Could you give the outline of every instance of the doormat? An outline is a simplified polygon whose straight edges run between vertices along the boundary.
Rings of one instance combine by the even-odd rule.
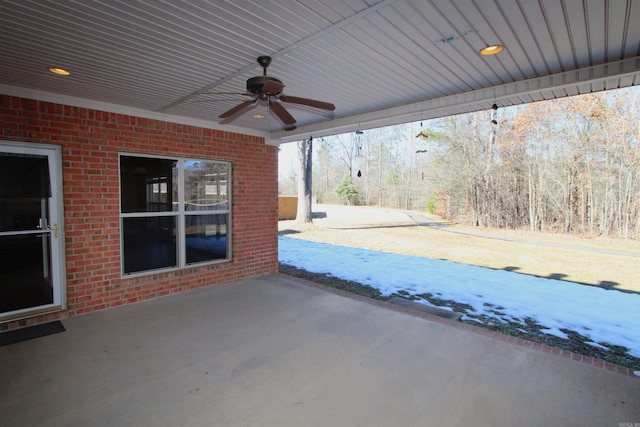
[[[0,333],[0,347],[37,338],[62,332],[66,330],[60,321],[55,321],[48,323],[42,324],[23,328]]]

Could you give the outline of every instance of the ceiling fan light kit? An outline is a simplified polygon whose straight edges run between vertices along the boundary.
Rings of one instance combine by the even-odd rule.
[[[49,67],[48,70],[49,71],[52,73],[57,74],[55,75],[68,76],[72,74],[67,70],[63,68],[57,67]]]
[[[283,123],[285,130],[291,130],[295,129],[296,120],[286,109],[280,102],[302,105],[319,109],[330,111],[335,110],[335,105],[331,103],[310,99],[283,95],[282,92],[285,86],[281,80],[267,75],[267,68],[272,63],[272,58],[268,56],[261,56],[256,59],[258,63],[263,69],[263,75],[249,78],[246,83],[247,93],[241,94],[254,97],[252,101],[245,101],[228,110],[220,115],[219,118],[232,120],[246,112],[260,101],[266,102],[270,111]]]
[[[504,47],[503,46],[499,44],[494,44],[496,45],[491,45],[487,46],[480,51],[481,55],[486,56],[496,55],[497,54],[503,51]]]

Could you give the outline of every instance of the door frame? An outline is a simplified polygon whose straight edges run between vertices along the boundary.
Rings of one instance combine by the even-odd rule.
[[[66,264],[65,248],[63,196],[62,151],[60,146],[48,144],[26,143],[21,142],[0,140],[0,152],[8,153],[46,155],[48,160],[51,190],[50,213],[53,230],[51,230],[51,274],[53,289],[53,303],[44,305],[7,312],[0,313],[0,322],[11,321],[67,309]]]

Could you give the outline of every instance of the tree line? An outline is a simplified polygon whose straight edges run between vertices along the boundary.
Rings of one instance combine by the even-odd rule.
[[[426,209],[450,221],[472,224],[476,226],[574,233],[593,236],[598,235],[629,239],[640,239],[640,125],[639,90],[632,88],[537,102],[514,107],[490,109],[486,111],[314,139],[313,150],[312,192],[317,202],[391,207],[401,209]],[[289,175],[280,180],[281,193],[295,194],[297,175],[293,166]]]

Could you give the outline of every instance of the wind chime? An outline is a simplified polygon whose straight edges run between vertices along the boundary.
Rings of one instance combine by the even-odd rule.
[[[491,117],[492,130],[495,130],[496,125],[498,124],[497,117],[497,112],[499,108],[496,97],[496,91],[494,87],[493,94],[494,102],[492,106]]]
[[[359,158],[359,162],[361,165],[362,151],[362,139],[363,131],[359,130],[355,132],[355,156],[358,160]],[[359,177],[363,176],[359,167],[357,174],[358,178]]]
[[[423,122],[421,118],[420,125],[420,130],[416,136],[414,137],[419,139],[421,138],[425,139],[429,138],[429,136],[427,132],[427,130],[423,129]],[[417,149],[415,154],[425,153],[429,152],[425,149]],[[424,180],[424,175],[423,178]]]
[[[493,102],[495,103],[492,106],[492,117],[491,122],[493,125],[497,125],[498,124],[497,119],[497,111],[499,107],[497,104],[498,103]]]

